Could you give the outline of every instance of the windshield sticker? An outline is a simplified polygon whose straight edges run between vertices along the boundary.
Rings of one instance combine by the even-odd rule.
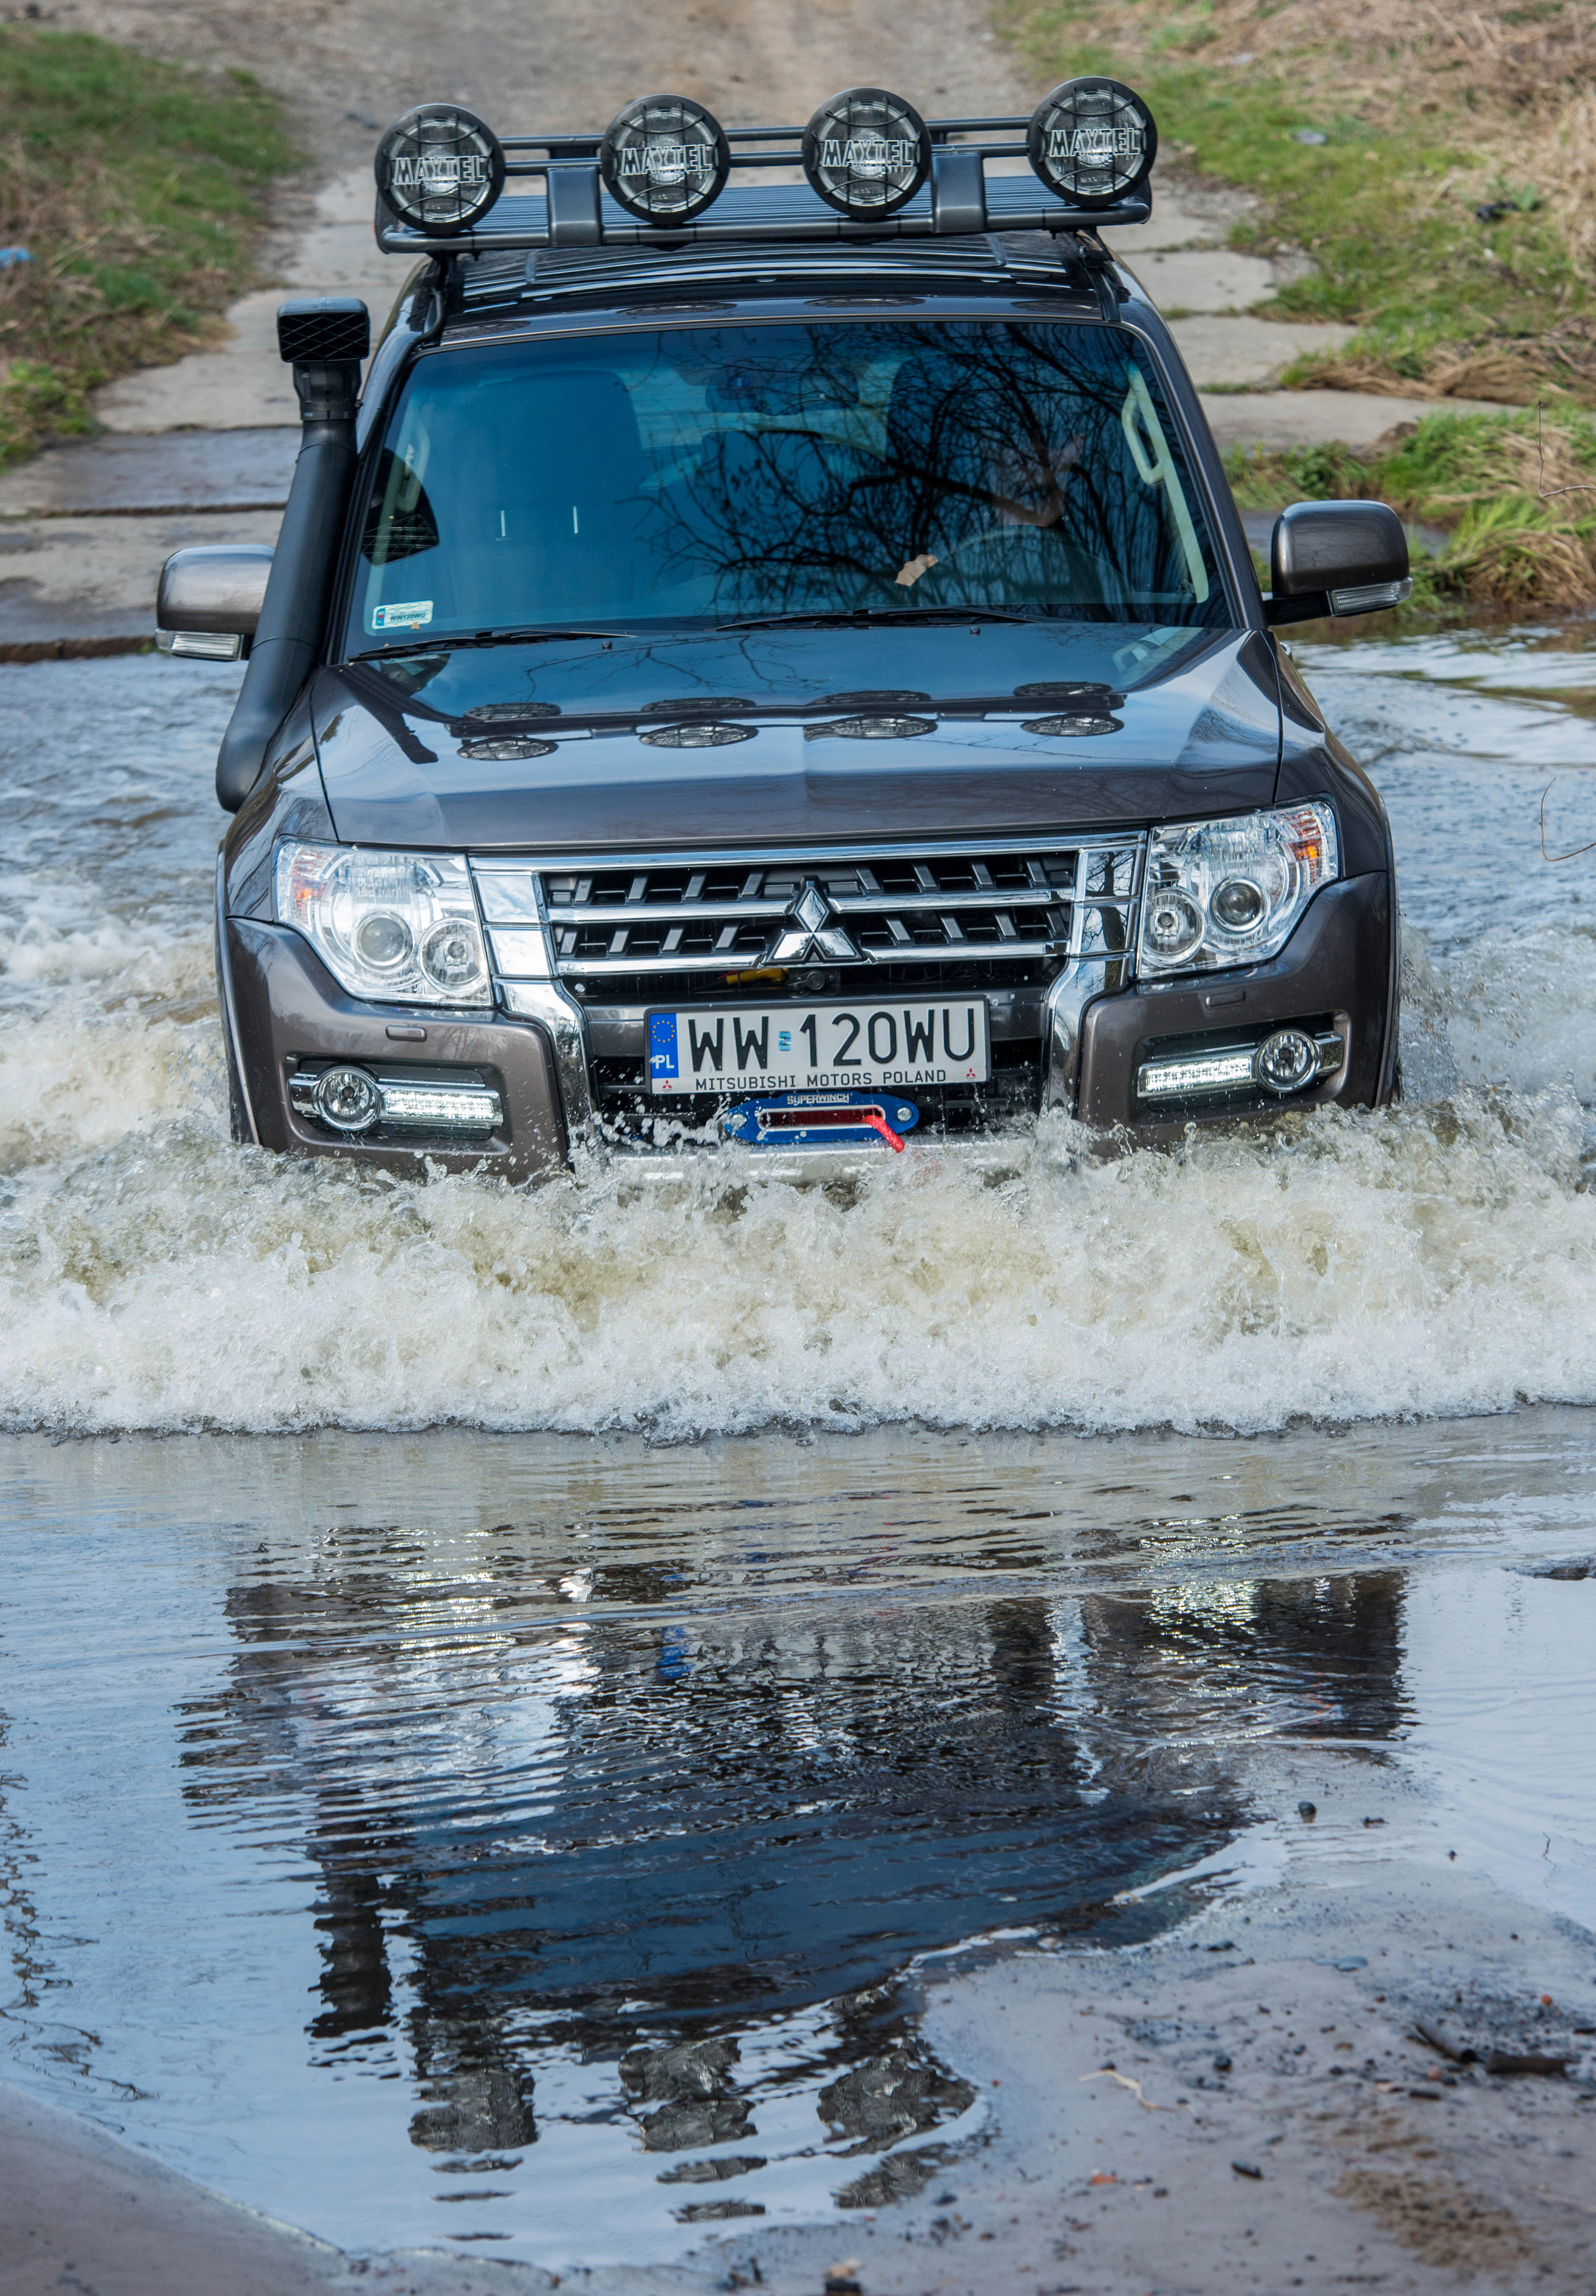
[[[936,566],[939,562],[937,556],[929,553],[924,553],[906,562],[894,578],[896,584],[905,587],[913,586],[923,575]]]
[[[372,611],[372,625],[375,631],[417,628],[431,623],[434,602],[429,601],[377,606]]]

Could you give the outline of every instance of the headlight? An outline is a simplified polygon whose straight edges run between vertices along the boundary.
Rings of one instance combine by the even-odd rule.
[[[277,920],[306,935],[345,990],[372,1001],[437,1004],[480,1004],[490,1001],[487,964],[468,871],[463,857],[285,842],[278,852],[275,882]]]
[[[1230,820],[1155,829],[1150,840],[1141,923],[1138,965],[1142,975],[1206,970],[1248,964],[1279,954],[1316,890],[1339,874],[1336,828],[1329,805],[1316,803]]]

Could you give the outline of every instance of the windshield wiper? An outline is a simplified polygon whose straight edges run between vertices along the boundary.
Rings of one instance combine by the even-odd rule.
[[[774,614],[747,618],[717,623],[716,629],[724,632],[782,627],[834,627],[904,626],[914,623],[951,622],[971,624],[982,621],[1027,622],[1035,617],[1022,611],[991,608],[961,608],[949,605],[896,609],[861,609]]]
[[[364,651],[349,658],[356,662],[507,644],[550,643],[566,639],[578,642],[632,640],[635,634],[618,628],[599,629],[552,629],[544,625],[520,628],[492,629],[469,634],[418,635],[415,640]]]

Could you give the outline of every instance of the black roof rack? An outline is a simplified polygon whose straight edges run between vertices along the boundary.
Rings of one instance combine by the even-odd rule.
[[[987,176],[988,160],[1027,160],[1026,118],[998,117],[930,120],[931,168],[929,184],[896,212],[879,218],[854,219],[831,209],[807,184],[729,185],[708,213],[693,222],[644,223],[626,212],[603,188],[598,161],[600,135],[528,135],[502,138],[508,178],[542,178],[544,188],[502,195],[477,227],[445,237],[401,223],[379,199],[376,217],[377,242],[384,252],[413,257],[490,254],[516,249],[640,246],[666,250],[721,242],[786,242],[965,236],[991,230],[1089,231],[1146,222],[1151,215],[1150,192],[1139,190],[1110,207],[1077,205],[1045,192],[1034,174]],[[725,130],[733,176],[738,170],[796,169],[806,129],[796,126]]]

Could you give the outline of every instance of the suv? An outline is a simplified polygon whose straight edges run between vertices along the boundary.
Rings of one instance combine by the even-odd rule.
[[[157,613],[166,647],[249,664],[220,757],[217,947],[235,1136],[278,1150],[547,1176],[586,1149],[662,1170],[733,1144],[815,1174],[904,1148],[905,1134],[978,1136],[996,1161],[1045,1109],[1135,1144],[1325,1103],[1379,1106],[1393,1091],[1397,1032],[1397,909],[1389,831],[1379,795],[1332,734],[1273,632],[1281,623],[1390,607],[1409,593],[1404,529],[1380,504],[1296,504],[1276,524],[1264,596],[1209,430],[1166,324],[1099,234],[1150,216],[1154,124],[1130,89],[1089,79],[1055,89],[1031,120],[931,121],[883,90],[847,90],[801,129],[726,132],[683,98],[629,104],[604,136],[497,138],[458,106],[422,105],[388,131],[377,155],[379,243],[419,258],[369,365],[365,307],[345,299],[284,305],[278,332],[303,408],[304,439],[276,551],[184,550],[167,563]],[[806,179],[727,185],[731,173],[780,168]]]

